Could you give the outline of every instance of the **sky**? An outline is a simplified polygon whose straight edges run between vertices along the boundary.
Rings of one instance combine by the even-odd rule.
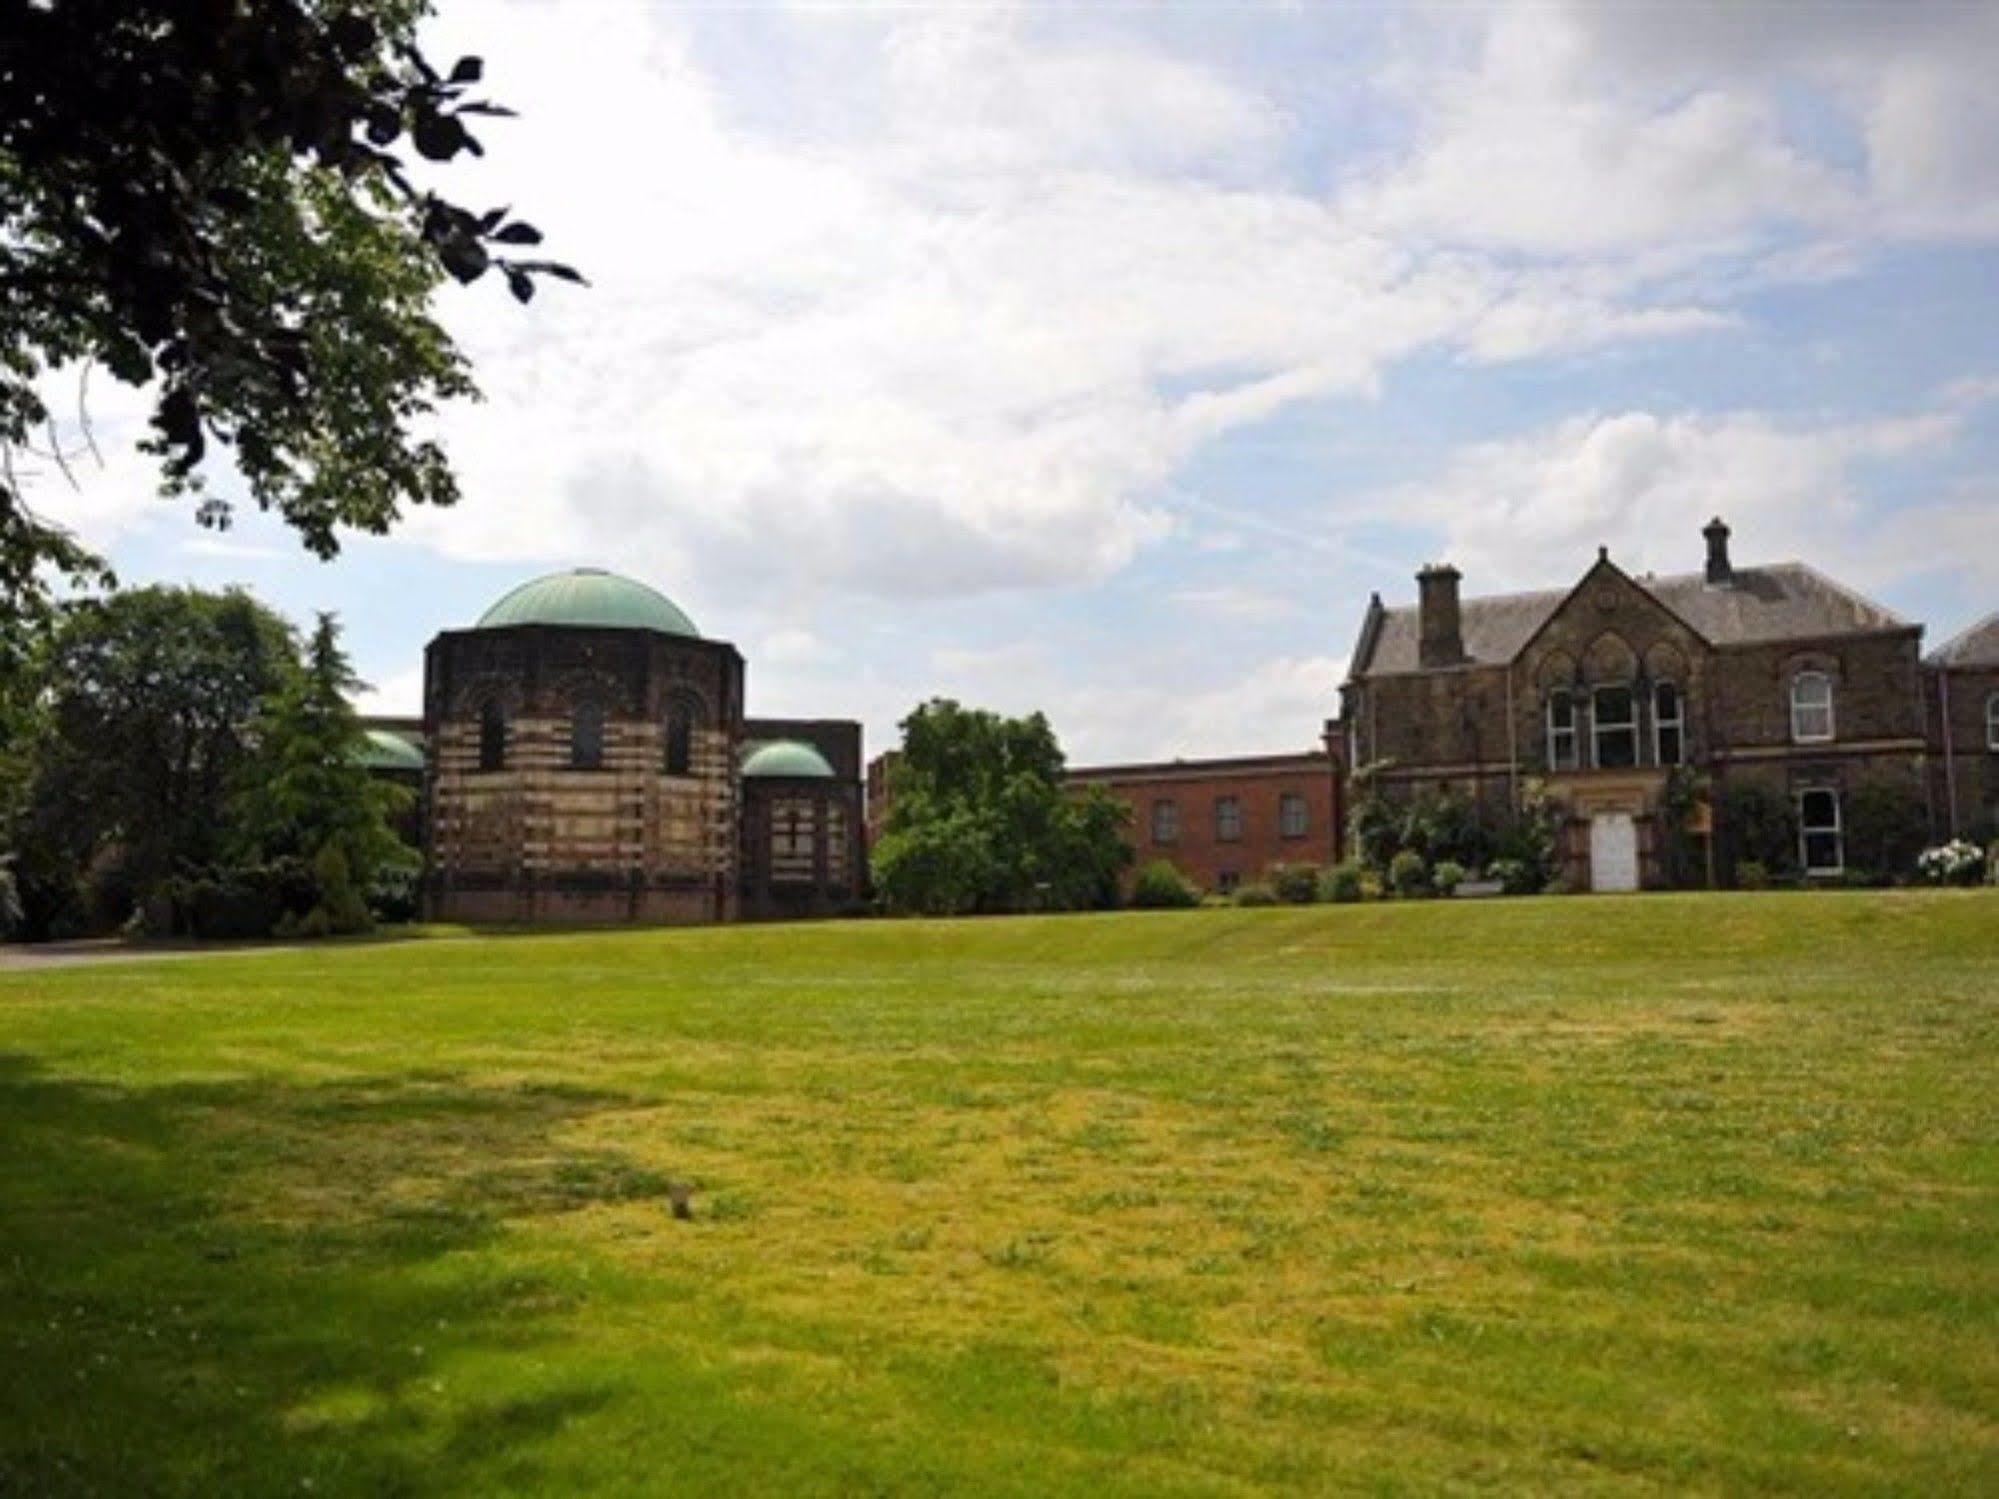
[[[872,755],[928,696],[1049,714],[1074,762],[1303,750],[1317,742],[1370,594],[1407,602],[1423,562],[1454,561],[1469,593],[1569,585],[1604,546],[1631,572],[1697,569],[1708,516],[1729,520],[1738,564],[1803,558],[1927,627],[1927,648],[1999,605],[1999,59],[1999,5],[1930,3],[1357,5],[644,5],[616,0],[439,0],[426,49],[483,56],[490,92],[522,113],[482,131],[488,154],[439,181],[471,207],[510,204],[591,280],[516,306],[497,282],[440,292],[439,315],[470,356],[484,396],[439,420],[465,498],[319,563],[267,518],[203,531],[134,451],[144,407],[102,380],[90,392],[101,459],[34,500],[109,553],[125,582],[243,583],[299,621],[336,610],[376,711],[418,711],[423,645],[529,576],[569,565],[606,566],[650,582],[746,656],[752,714],[862,718]]]

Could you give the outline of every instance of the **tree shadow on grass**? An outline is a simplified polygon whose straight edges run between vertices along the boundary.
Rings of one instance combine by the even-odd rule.
[[[564,1339],[562,1316],[586,1292],[577,1267],[505,1244],[507,1220],[664,1193],[665,1181],[613,1152],[564,1149],[562,1127],[629,1101],[616,1094],[564,1088],[473,1085],[452,1077],[369,1077],[310,1083],[266,1078],[129,1087],[51,1075],[21,1056],[0,1054],[0,1493],[405,1493],[531,1482],[534,1440],[618,1398],[618,1389],[549,1359],[537,1375],[526,1355]],[[516,1361],[499,1379],[487,1362],[478,1394],[451,1385],[480,1354]]]

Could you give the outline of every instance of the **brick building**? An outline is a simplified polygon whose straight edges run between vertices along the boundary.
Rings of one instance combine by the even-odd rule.
[[[1627,575],[1603,551],[1571,588],[1462,598],[1458,571],[1446,565],[1423,569],[1414,606],[1368,605],[1342,696],[1337,736],[1345,769],[1367,766],[1386,797],[1448,791],[1499,817],[1518,804],[1523,781],[1540,779],[1566,811],[1562,853],[1569,878],[1588,889],[1626,889],[1663,883],[1661,801],[1674,766],[1695,767],[1718,800],[1730,786],[1752,786],[1791,805],[1797,826],[1797,863],[1809,876],[1835,875],[1846,868],[1847,816],[1858,797],[1906,808],[1916,837],[1934,832],[1936,813],[1933,691],[1945,678],[1961,683],[1951,721],[1960,738],[1975,733],[1992,649],[1990,625],[1963,638],[1961,666],[1921,660],[1921,628],[1798,562],[1739,568],[1731,560],[1728,527],[1717,518],[1705,528],[1706,562],[1700,572],[1663,577]],[[1991,791],[1960,747],[1954,763],[1966,810]],[[1692,831],[1704,833],[1708,808],[1695,808]]]
[[[703,638],[683,612],[649,587],[599,570],[581,569],[533,580],[500,599],[471,629],[441,632],[427,647],[422,724],[424,908],[433,919],[488,921],[706,921],[761,914],[810,914],[842,909],[859,897],[864,879],[859,814],[860,727],[851,721],[749,719],[744,712],[744,661],[733,645]]]
[[[1224,893],[1259,879],[1276,864],[1324,865],[1338,860],[1340,844],[1340,788],[1333,754],[1323,750],[1296,754],[1072,768],[1066,780],[1072,786],[1098,786],[1130,808],[1134,868],[1156,859],[1166,859],[1198,887]]]

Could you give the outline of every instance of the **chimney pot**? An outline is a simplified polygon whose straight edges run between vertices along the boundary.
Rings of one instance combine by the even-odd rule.
[[[1706,581],[1712,585],[1728,584],[1732,579],[1732,567],[1728,545],[1731,531],[1720,517],[1716,516],[1702,529],[1707,545],[1705,572]]]
[[[1427,565],[1417,575],[1419,591],[1419,665],[1425,668],[1458,665],[1466,659],[1462,637],[1459,585],[1462,574],[1447,562]]]

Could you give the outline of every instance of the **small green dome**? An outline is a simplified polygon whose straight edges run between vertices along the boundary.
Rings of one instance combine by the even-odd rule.
[[[806,778],[833,779],[835,773],[823,755],[812,745],[796,740],[776,740],[753,746],[744,761],[741,774],[751,778]]]
[[[579,568],[540,577],[516,587],[482,614],[475,628],[485,629],[529,625],[646,629],[696,639],[700,634],[689,617],[664,595],[637,581],[596,568]]]
[[[424,754],[406,739],[390,731],[381,729],[366,729],[354,752],[354,762],[370,770],[422,772],[424,768]]]

